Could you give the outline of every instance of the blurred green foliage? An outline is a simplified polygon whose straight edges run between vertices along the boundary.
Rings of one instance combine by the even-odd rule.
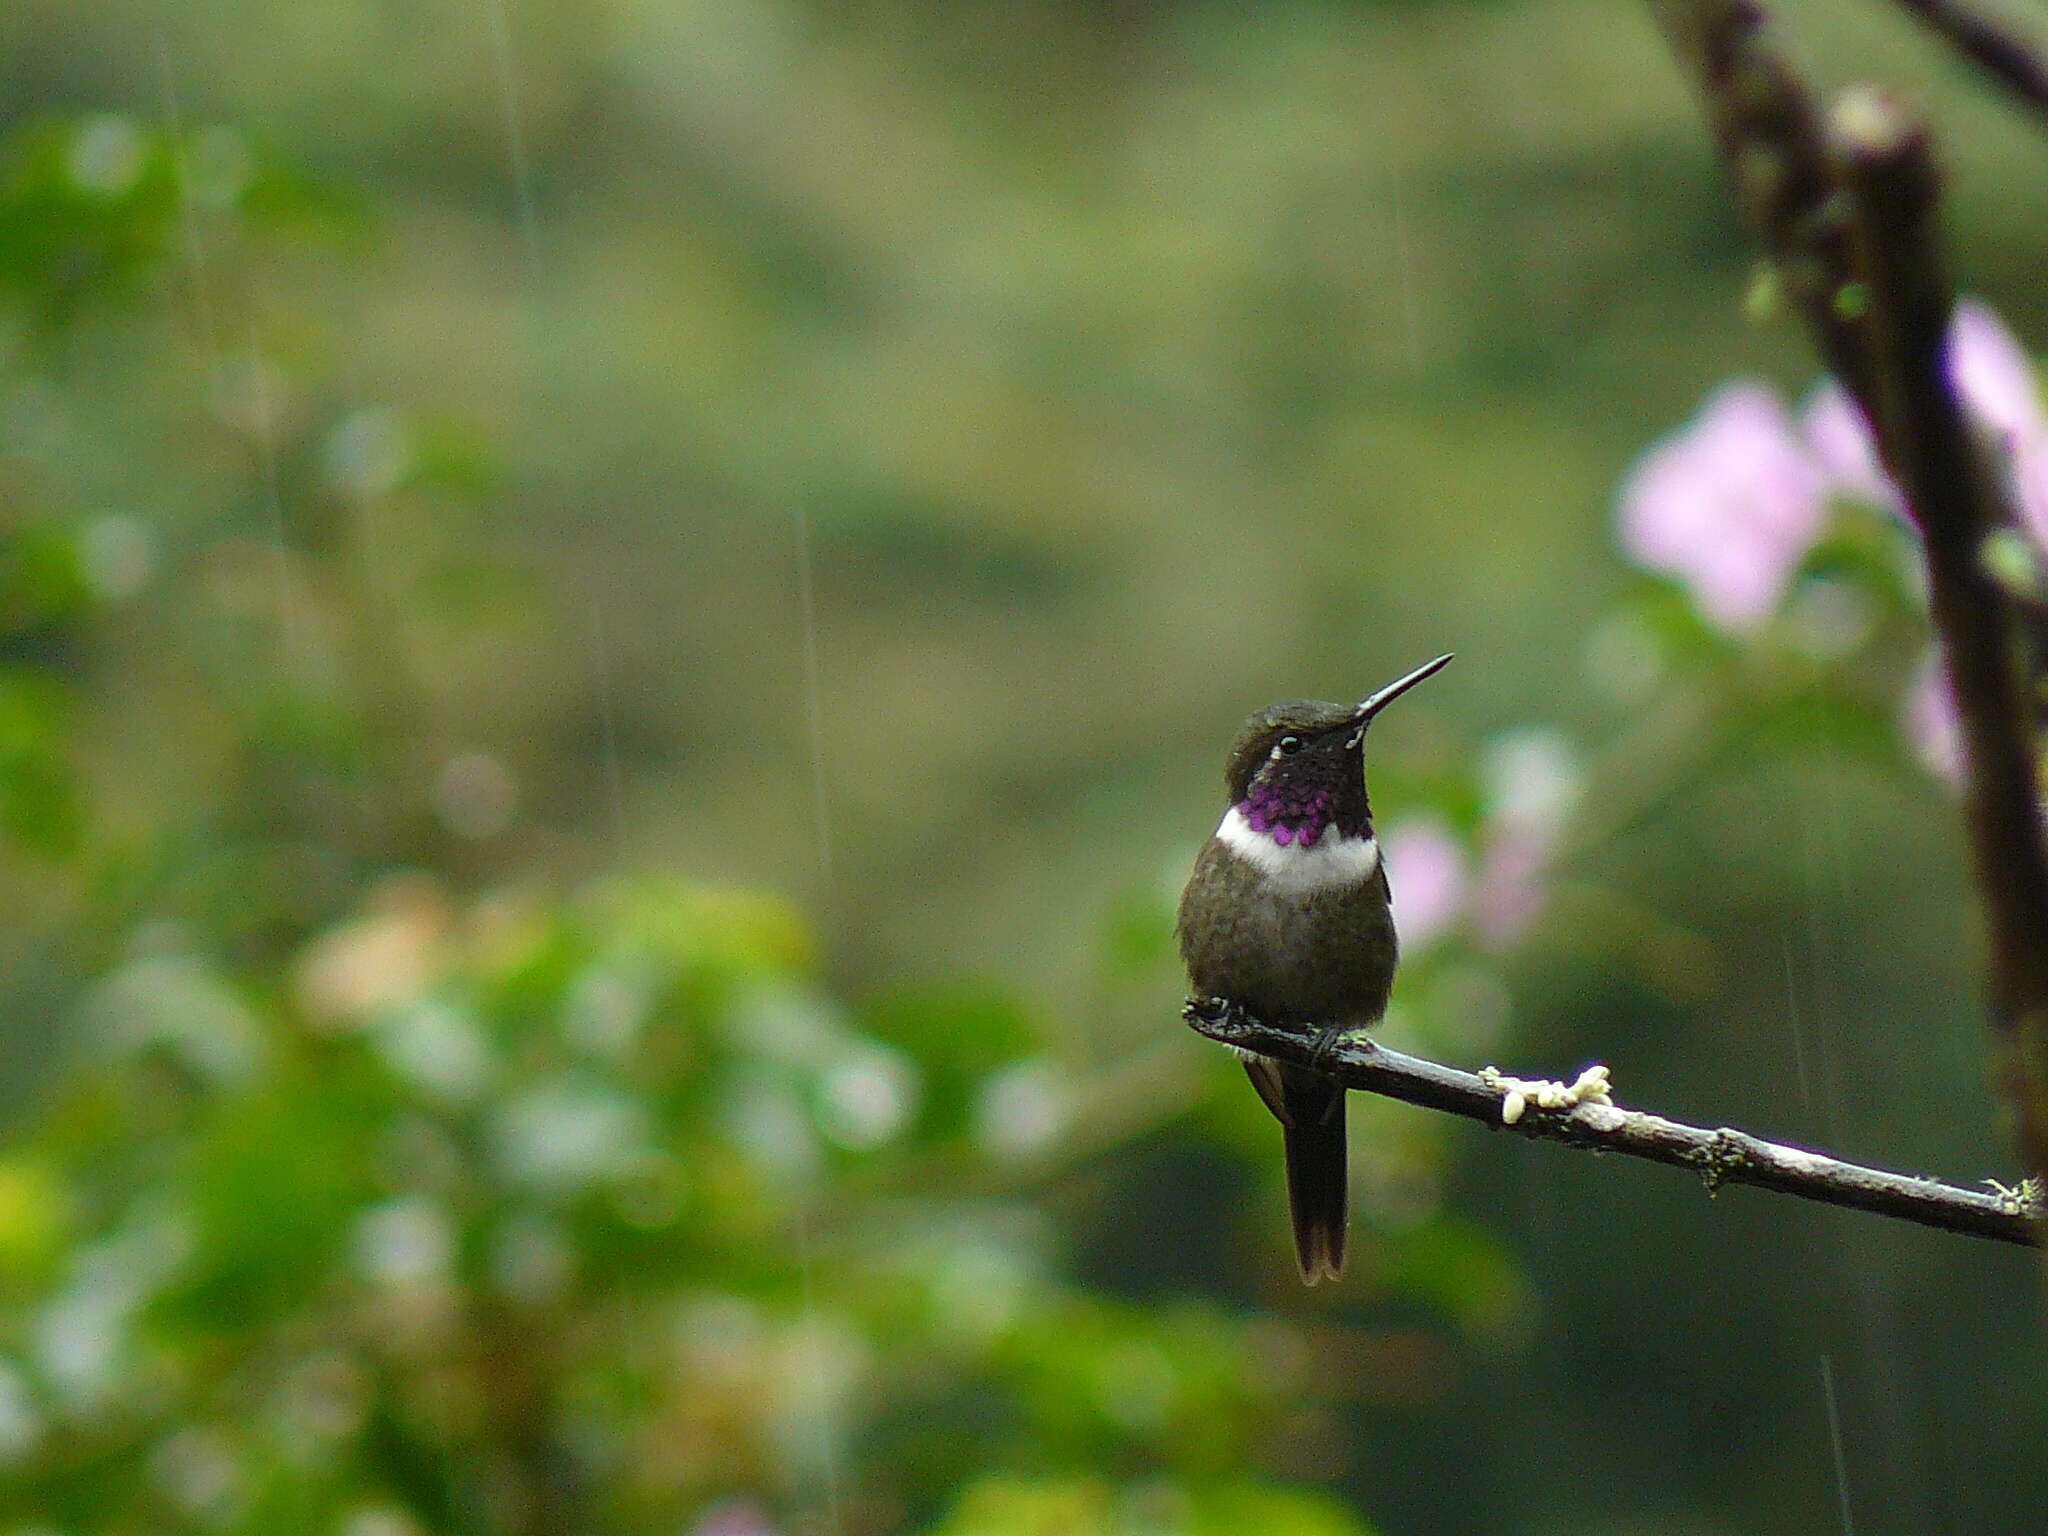
[[[460,909],[422,876],[378,890],[368,911],[324,934],[283,978],[238,982],[202,956],[165,950],[129,958],[78,1003],[95,1046],[0,1173],[8,1368],[1,1421],[15,1519],[90,1530],[329,1531],[376,1512],[438,1530],[672,1529],[728,1494],[830,1495],[851,1529],[935,1520],[934,1502],[966,1489],[956,1528],[1040,1528],[1053,1507],[1092,1508],[1102,1529],[1116,1485],[1083,1479],[1093,1469],[1147,1466],[1165,1530],[1241,1531],[1298,1506],[1240,1478],[1291,1393],[1261,1324],[1194,1302],[1148,1311],[1062,1283],[1043,1227],[1008,1199],[923,1193],[909,1167],[959,1150],[967,1128],[917,1114],[915,1067],[816,990],[801,921],[778,902],[663,885],[619,886],[562,907],[503,898]],[[1015,1067],[1028,1039],[961,1066],[970,1090]],[[1039,1468],[1059,1483],[980,1482],[989,1467]],[[1331,1532],[1362,1527],[1301,1502]]]
[[[1895,710],[1924,642],[1907,546],[1880,518],[1845,507],[1767,628],[1736,642],[1613,552],[1608,501],[1631,457],[1737,367],[1806,382],[1795,337],[1741,329],[1746,266],[1682,95],[1647,33],[1582,0],[1360,5],[516,5],[454,17],[422,4],[197,8],[25,0],[0,22],[0,997],[11,1130],[0,1158],[0,1520],[7,1531],[929,1533],[933,1536],[1838,1531],[1838,1463],[1861,1532],[2016,1530],[2043,1494],[2033,1278],[2004,1256],[1526,1147],[1376,1101],[1354,1103],[1359,1224],[1344,1286],[1302,1293],[1287,1262],[1274,1129],[1230,1061],[1179,1031],[1167,915],[1237,718],[1279,694],[1355,695],[1439,647],[1462,659],[1378,746],[1374,804],[1446,877],[1430,934],[1411,943],[1388,1035],[1451,1059],[1536,1070],[1607,1059],[1625,1099],[1963,1177],[2006,1170],[1984,1096],[1951,806],[1900,744]],[[1843,3],[1801,17],[1831,61],[1930,72],[1955,163],[1962,256],[2023,334],[2042,335],[2038,149],[1955,76]]]

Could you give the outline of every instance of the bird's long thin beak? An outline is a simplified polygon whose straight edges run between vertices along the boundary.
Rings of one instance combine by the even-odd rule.
[[[1360,704],[1353,717],[1355,723],[1362,729],[1379,711],[1409,689],[1439,671],[1454,659],[1454,653],[1446,653],[1435,658],[1395,681],[1376,691]]]

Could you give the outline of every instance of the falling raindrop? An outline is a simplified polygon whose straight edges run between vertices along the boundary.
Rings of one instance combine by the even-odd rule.
[[[167,38],[160,34],[155,43],[161,85],[164,117],[170,143],[171,170],[176,185],[185,269],[191,286],[200,350],[209,375],[214,372],[219,350],[193,171],[185,150],[175,72]]]
[[[1855,1536],[1843,1432],[1831,1354],[1824,1351],[1819,1358],[1825,1399],[1843,1536]]]
[[[210,208],[227,208],[238,202],[253,180],[254,160],[242,135],[234,129],[223,125],[213,125],[194,134],[190,143],[185,180],[195,201]]]
[[[799,502],[794,512],[795,522],[799,615],[802,632],[804,697],[809,747],[813,829],[821,879],[828,887],[832,878],[833,855],[825,759],[819,633],[815,592],[811,530],[807,512]]]
[[[521,238],[529,266],[537,272],[539,255],[538,230],[531,160],[526,141],[522,96],[506,0],[493,0],[488,9],[493,64],[498,88],[507,156]]]

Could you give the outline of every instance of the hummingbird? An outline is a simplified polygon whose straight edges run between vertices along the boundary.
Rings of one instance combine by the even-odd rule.
[[[1198,856],[1180,900],[1175,931],[1194,994],[1225,999],[1264,1021],[1346,1031],[1375,1024],[1385,1012],[1399,955],[1388,881],[1373,830],[1362,750],[1369,725],[1385,706],[1454,659],[1445,653],[1354,705],[1298,700],[1277,702],[1249,717],[1229,750],[1225,778],[1230,804]],[[1310,1068],[1239,1052],[1252,1084],[1283,1128],[1287,1182],[1298,1265],[1305,1284],[1339,1276],[1344,1268],[1348,1211],[1345,1088]]]

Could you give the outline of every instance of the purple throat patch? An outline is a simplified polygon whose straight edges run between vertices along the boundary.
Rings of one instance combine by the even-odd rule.
[[[1269,836],[1279,846],[1311,846],[1317,842],[1334,817],[1333,796],[1326,790],[1289,789],[1285,786],[1255,786],[1250,794],[1237,808],[1253,831]]]

